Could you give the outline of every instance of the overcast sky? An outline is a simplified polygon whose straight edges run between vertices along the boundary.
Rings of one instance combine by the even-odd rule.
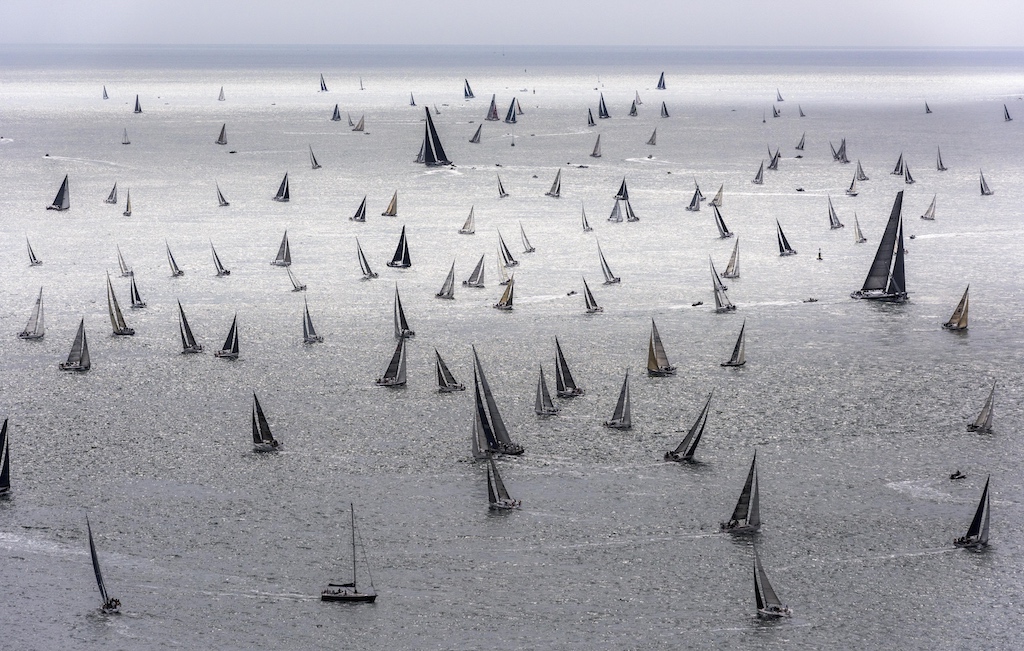
[[[107,0],[0,0],[0,43],[181,44],[468,44],[505,45],[724,46],[959,47],[1024,46],[1024,0],[707,0],[411,0]]]

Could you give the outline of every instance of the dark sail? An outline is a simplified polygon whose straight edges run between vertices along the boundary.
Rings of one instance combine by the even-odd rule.
[[[425,107],[426,122],[424,140],[422,150],[422,162],[429,166],[449,165],[452,163],[447,158],[442,146],[435,128],[430,114],[429,107]]]

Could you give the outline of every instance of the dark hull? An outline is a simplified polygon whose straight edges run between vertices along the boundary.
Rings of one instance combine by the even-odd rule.
[[[336,593],[329,591],[325,591],[321,593],[321,601],[330,602],[361,603],[374,603],[377,597],[377,594],[350,593],[346,592],[340,593]]]

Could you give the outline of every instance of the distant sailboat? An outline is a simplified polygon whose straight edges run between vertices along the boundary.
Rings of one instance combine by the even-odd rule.
[[[231,272],[224,267],[212,243],[210,243],[213,262],[214,263],[216,276],[220,277],[229,276]]]
[[[731,355],[730,359],[720,364],[720,366],[727,367],[737,367],[745,365],[745,319]]]
[[[425,107],[425,113],[426,119],[424,135],[424,139],[421,146],[422,160],[416,160],[430,166],[435,166],[450,165],[452,161],[448,160],[431,117],[429,108]]]
[[[109,97],[106,89],[104,84],[102,92],[102,99],[106,100],[110,98]]]
[[[481,143],[482,128],[482,124],[480,124],[474,134],[469,141],[470,143],[477,144]]]
[[[340,112],[339,104],[336,103],[331,117],[331,121],[340,122],[342,119]]]
[[[320,75],[320,92],[328,92],[328,88],[327,87],[322,72]]]
[[[123,135],[122,142],[123,145],[130,145],[131,143],[127,133],[126,127],[123,131]]]
[[[503,511],[519,509],[521,504],[520,500],[515,500],[511,498],[498,472],[498,470],[493,458],[488,458],[488,465],[487,475],[488,483],[488,489],[489,509],[494,510]]]
[[[733,534],[752,534],[759,531],[761,524],[759,508],[759,495],[755,453],[746,480],[736,505],[729,521],[720,523],[720,530]]]
[[[251,415],[253,446],[253,452],[273,452],[279,450],[282,446],[274,437],[261,405],[255,393],[253,393],[253,403]]]
[[[412,92],[410,92],[410,98],[409,105],[414,107],[417,106],[415,102],[414,97]]]
[[[784,101],[778,89],[777,90],[777,102],[781,102]]]
[[[616,199],[611,212],[608,219],[609,221],[618,223],[623,221],[622,212],[620,204],[620,200]]]
[[[591,314],[601,312],[603,312],[603,307],[598,305],[584,277],[583,280],[585,305],[586,313]]]
[[[203,351],[203,346],[197,342],[188,322],[179,300],[178,302],[179,314],[179,327],[183,349],[181,354],[186,354],[199,353]]]
[[[107,197],[104,201],[104,203],[116,205],[118,201],[117,183],[115,183]]]
[[[653,146],[657,144],[657,128],[655,128],[650,137],[646,142],[647,145],[651,145]]]
[[[493,305],[494,308],[505,311],[511,311],[514,306],[514,273],[506,285],[503,293],[498,302]]]
[[[468,81],[468,79],[464,79],[464,99],[471,99],[475,97],[473,92]]]
[[[395,338],[402,339],[415,336],[415,332],[410,327],[405,315],[398,288],[396,282],[393,306],[394,326],[394,334]]]
[[[853,197],[857,196],[859,192],[857,188],[857,181],[858,181],[856,173],[853,177],[850,185],[845,192],[847,196]]]
[[[475,234],[475,223],[474,208],[472,205],[470,212],[462,227],[458,231],[459,234]]]
[[[118,246],[117,247],[117,254],[120,273],[121,277],[130,277],[134,275],[132,268],[127,264]]]
[[[509,195],[505,190],[499,175],[497,175],[498,194],[499,198],[505,198],[509,196]]]
[[[830,194],[828,197],[828,213],[830,225],[830,229],[833,230],[844,228],[844,224],[841,223],[831,201]],[[854,178],[854,185],[856,182],[856,178]]]
[[[1012,119],[1008,111],[1006,104],[1003,104],[1004,112],[1004,121],[1007,122],[1012,121]]]
[[[892,172],[890,173],[891,175],[902,176],[904,173],[904,164],[903,153],[901,152]]]
[[[993,385],[981,411],[973,423],[967,424],[967,431],[987,434],[992,432],[993,418],[993,408],[994,392],[997,384],[993,381]]]
[[[865,173],[862,167],[860,160],[858,158],[857,165],[855,176],[856,181],[866,181],[870,179]]]
[[[771,154],[770,147],[769,149],[769,163],[767,169],[773,171],[778,171],[778,166],[781,158],[778,148],[775,154]]]
[[[840,147],[836,153],[836,160],[841,163],[846,164],[850,162],[847,156],[846,147],[846,141],[844,137],[841,141]]]
[[[88,516],[86,516],[88,537],[90,554],[95,576],[99,590],[103,603],[100,610],[105,614],[111,614],[118,613],[122,602],[117,599],[109,596],[104,582],[94,541]]]
[[[980,549],[988,546],[990,523],[990,512],[991,508],[989,488],[990,476],[986,481],[979,504],[966,534],[954,540],[954,545],[959,548],[972,549]]]
[[[474,448],[486,457],[491,453],[511,455],[520,455],[525,451],[523,446],[513,442],[499,411],[488,382],[484,374],[478,354],[473,346],[475,384],[476,388],[476,406],[475,417],[476,423],[482,427],[474,426]],[[478,435],[480,429],[486,435],[481,442]],[[476,458],[482,458],[475,453]]]
[[[597,242],[597,245],[602,272],[604,277],[604,283],[606,285],[619,283],[622,279],[614,275],[607,262],[604,255],[599,242]]]
[[[291,265],[292,261],[290,251],[290,247],[287,230],[285,230],[283,236],[279,249],[275,258],[270,264],[276,266],[282,266],[286,267]]]
[[[239,342],[237,324],[237,314],[235,314],[227,336],[221,349],[214,352],[215,357],[230,359],[237,359],[239,355]]]
[[[309,149],[311,169],[316,170],[322,167],[318,162],[312,149],[310,144]]]
[[[735,234],[728,229],[717,205],[710,203],[714,213],[715,222],[719,233],[720,239],[724,239],[734,237]]]
[[[930,114],[933,112],[932,111],[929,106],[927,101],[925,101],[925,112],[926,114]]]
[[[777,227],[777,240],[780,252],[780,256],[787,256],[796,255],[797,251],[791,247],[783,231],[782,231],[780,223],[776,219]]]
[[[930,220],[934,220],[935,218],[937,194],[933,194],[933,198],[931,202],[925,212],[921,215],[921,219]]]
[[[652,324],[649,345],[647,364],[647,370],[648,376],[655,377],[664,377],[676,374],[676,367],[672,366],[669,361],[657,327],[652,318]]]
[[[989,187],[986,181],[982,171],[980,174],[980,191],[982,196],[989,196],[993,194],[993,191]]]
[[[782,603],[772,587],[762,566],[755,546],[754,551],[754,577],[755,599],[758,618],[767,619],[775,619],[792,616],[791,609]]]
[[[465,385],[457,381],[435,348],[435,369],[439,392],[443,393],[447,393],[465,390]]]
[[[403,225],[398,244],[392,260],[387,263],[387,266],[395,268],[407,268],[411,267],[411,260],[406,235],[406,230],[404,225]]]
[[[218,97],[218,101],[225,101],[225,95],[223,85],[220,89],[219,95]]]
[[[943,323],[942,327],[948,330],[961,331],[968,329],[969,297],[969,284],[951,316],[947,322]]]
[[[556,352],[555,368],[556,372],[556,393],[559,398],[570,398],[579,396],[584,394],[584,389],[577,385],[568,366],[561,348],[559,340],[555,336]]]
[[[59,369],[67,371],[88,371],[91,367],[91,360],[84,325],[84,316],[80,322],[70,353],[66,361],[59,364]]]
[[[598,117],[601,119],[606,119],[610,117],[605,101],[603,97],[603,93],[601,93],[599,103],[599,113]]]
[[[948,168],[944,165],[941,154],[941,148],[937,148],[937,157],[936,161],[937,171],[947,171]]]
[[[761,185],[763,184],[764,166],[764,161],[762,160],[759,168],[752,182],[754,184]]]
[[[369,280],[378,277],[378,274],[372,270],[357,238],[356,240],[357,244],[357,255],[362,275],[362,280]]]
[[[805,117],[805,113],[802,111],[802,107],[799,105],[798,104],[798,109],[799,117],[801,117],[801,118]]]
[[[632,117],[636,117],[638,114],[637,105],[635,101],[631,104],[631,107],[629,111],[629,115]]]
[[[312,321],[308,307],[308,303],[304,298],[303,331],[303,342],[307,344],[319,343],[323,342],[323,337],[317,334]]]
[[[135,102],[134,113],[139,114],[143,112],[141,106],[139,99],[139,95],[137,93]]]
[[[852,293],[850,298],[902,303],[908,299],[904,265],[903,223],[901,215],[903,194],[901,190],[897,195],[884,233],[862,288]]]
[[[629,196],[626,178],[624,177],[622,181],[618,190],[614,196],[615,200],[628,200]]]
[[[9,494],[11,490],[9,449],[8,436],[8,420],[6,417],[1,428],[0,426],[0,495]]]
[[[485,270],[484,265],[485,255],[481,255],[480,259],[476,265],[473,271],[468,279],[462,282],[463,286],[475,288],[484,288],[484,282]]]
[[[37,257],[31,245],[30,241],[26,238],[28,256],[29,260],[30,266],[39,266],[43,264],[43,261]]]
[[[528,239],[524,229],[520,221],[520,226],[521,240],[524,248],[523,253],[525,254],[532,253],[536,251],[535,247],[533,247]]]
[[[362,222],[366,221],[366,198],[365,194],[361,202],[353,216],[349,218],[351,221]]]
[[[773,114],[773,118],[777,118],[780,117],[781,113],[773,104],[772,108]]]
[[[275,196],[273,198],[274,201],[282,202],[286,202],[290,201],[290,188],[288,175],[287,171],[284,177]]]
[[[697,417],[685,436],[675,449],[667,452],[663,455],[666,461],[681,462],[692,462],[695,451],[700,442],[705,430],[709,413],[710,405],[713,395],[713,390],[709,395]]]
[[[669,113],[667,109],[666,103],[664,101],[661,103],[661,107],[660,114],[662,118],[666,118],[670,117]]]
[[[165,245],[168,262],[172,273],[172,277],[178,277],[183,276],[185,272],[179,268],[171,251],[168,244],[165,241]]]
[[[726,268],[722,275],[725,278],[740,278],[740,261],[738,245],[739,239],[737,236],[733,250]]]
[[[368,571],[370,586],[370,592],[360,592],[357,585],[356,536],[356,530],[354,516],[354,505],[350,502],[351,526],[352,572],[352,581],[348,583],[337,583],[329,582],[326,587],[321,593],[320,600],[327,602],[358,603],[371,603],[375,602],[377,595]],[[366,564],[365,553],[364,549],[364,564]]]
[[[544,194],[549,197],[560,198],[561,180],[561,169],[557,169],[556,176],[550,190]]]
[[[499,252],[502,260],[505,267],[510,268],[520,265],[519,263],[514,257],[504,241],[500,231],[498,232],[499,238]]]
[[[535,398],[535,413],[540,416],[548,416],[557,414],[561,409],[553,403],[545,378],[542,365],[540,365],[540,369]]]
[[[454,269],[455,265],[453,260],[453,262],[440,291],[435,294],[436,297],[446,299],[454,299],[454,293],[455,273]]]
[[[593,150],[590,156],[596,158],[600,158],[602,154],[601,151],[601,136],[600,133],[597,137]]]
[[[805,131],[802,135],[801,139],[795,148],[796,150],[803,151],[805,148],[805,142],[806,134]]]
[[[353,132],[365,132],[365,116],[361,115],[360,119],[355,125],[352,129]]]
[[[916,183],[912,176],[910,171],[909,164],[905,163],[904,168],[904,178],[905,184],[911,184]]]
[[[70,208],[69,187],[69,182],[68,175],[66,175],[51,205],[47,206],[47,210],[65,211]]]
[[[721,281],[714,266],[713,261],[711,261],[709,255],[710,269],[712,274],[713,290],[715,301],[715,313],[724,313],[736,310],[736,306],[731,302],[726,293],[726,288]]]
[[[393,195],[386,208],[384,212],[381,213],[381,216],[397,216],[398,206],[397,189]]]
[[[496,105],[496,95],[492,94],[492,98],[486,115],[485,120],[490,121],[496,121],[500,120]]]
[[[299,281],[296,277],[292,271],[290,267],[286,268],[287,275],[292,286],[292,291],[295,292],[306,291],[307,286]]]
[[[41,287],[30,317],[24,330],[18,333],[19,338],[27,340],[35,340],[45,338],[44,308],[42,295],[44,289]]]
[[[723,204],[723,196],[724,184],[720,186],[720,187],[717,193],[709,203],[709,205],[716,206],[721,208]]]
[[[226,128],[226,123],[224,123],[220,132],[218,138],[215,142],[215,144],[222,145],[227,145]]]
[[[130,195],[130,187],[125,195],[127,195],[126,200],[126,206],[123,212],[123,216],[130,217],[132,214],[132,209]]]
[[[665,77],[665,73],[661,72],[656,88],[658,90],[666,90]]]
[[[581,217],[583,232],[590,232],[594,229],[589,225],[586,215],[585,211],[585,207],[581,202]]]
[[[593,117],[592,110],[593,109],[588,108],[588,116],[587,120],[590,127],[596,126],[596,123]]]
[[[603,425],[610,428],[623,430],[632,428],[631,415],[631,403],[629,385],[629,370],[627,367],[625,376],[615,408],[612,417],[608,420],[604,421]]]
[[[855,243],[859,244],[867,241],[863,234],[859,225],[859,221],[855,212],[855,222],[854,227]]]
[[[516,124],[517,122],[516,101],[514,97],[511,102],[505,117],[504,122],[510,124]]]
[[[135,330],[127,326],[115,294],[108,273],[107,278],[107,289],[108,311],[114,335],[121,336],[131,336],[135,334]]]

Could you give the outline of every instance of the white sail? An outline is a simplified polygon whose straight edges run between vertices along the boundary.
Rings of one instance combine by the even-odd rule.
[[[361,116],[358,122],[352,129],[352,131],[357,132],[365,132],[365,116]]]
[[[397,189],[393,195],[386,208],[385,211],[381,213],[381,216],[397,216],[398,206]]]
[[[652,318],[651,332],[649,340],[649,346],[647,364],[647,371],[649,376],[656,377],[662,377],[676,374],[676,367],[672,366],[669,361],[659,332],[653,319]]]
[[[120,273],[122,277],[126,277],[133,276],[133,271],[131,267],[127,264],[118,246],[117,247],[117,254]]]
[[[437,297],[447,299],[454,299],[455,267],[454,260],[451,267],[439,292],[434,295]]]
[[[545,193],[545,196],[560,198],[561,180],[561,168],[556,172],[556,176],[549,191]]]
[[[935,218],[937,194],[933,194],[933,198],[931,202],[925,212],[921,215],[921,219],[930,220],[934,220]]]
[[[531,245],[523,227],[521,221],[520,223],[521,240],[524,248],[523,254],[536,252],[536,248]]]
[[[130,217],[132,214],[132,207],[130,195],[130,187],[126,194],[126,206],[123,212],[123,216]]]
[[[514,305],[514,273],[506,285],[503,293],[498,302],[493,305],[493,307],[500,310],[509,311],[513,309]]]
[[[589,232],[594,229],[590,226],[586,216],[585,210],[585,206],[581,203],[581,217],[583,232]]]
[[[505,198],[509,196],[509,195],[504,188],[499,174],[497,177],[498,192],[499,198]]]
[[[739,241],[739,237],[736,237],[733,250],[726,268],[721,277],[730,278],[740,278],[740,261],[738,245]]]
[[[475,225],[474,206],[471,206],[470,212],[462,227],[458,231],[458,233],[463,234],[475,234]]]
[[[475,267],[469,278],[461,283],[463,286],[477,288],[483,288],[484,284],[485,266],[484,268],[485,255],[482,255]]]
[[[218,101],[225,101],[225,95],[223,85],[220,89],[219,95],[218,97]]]
[[[496,121],[500,120],[496,105],[496,96],[492,94],[492,98],[489,107],[488,111],[485,118],[488,121]]]
[[[975,421],[967,426],[967,431],[982,433],[991,433],[993,421],[993,410],[994,392],[997,384],[993,381],[993,385],[989,395],[985,402],[981,411]]]
[[[710,267],[712,275],[714,299],[715,299],[715,309],[716,313],[723,313],[737,310],[736,306],[731,302],[726,293],[726,289],[719,277],[713,263],[709,256]]]
[[[311,168],[314,170],[321,169],[321,166],[316,158],[314,152],[309,144],[309,149]]]
[[[718,191],[714,197],[709,203],[709,205],[716,206],[720,208],[723,206],[723,196],[724,184],[720,186]]]
[[[130,145],[131,143],[127,133],[126,127],[123,131],[123,135],[122,142],[123,145]]]
[[[305,291],[307,288],[307,286],[299,281],[292,271],[290,267],[286,268],[287,275],[292,286],[292,291],[295,292]]]
[[[854,228],[855,242],[857,244],[866,242],[867,240],[864,236],[859,225],[859,221],[855,212],[855,221]]]

